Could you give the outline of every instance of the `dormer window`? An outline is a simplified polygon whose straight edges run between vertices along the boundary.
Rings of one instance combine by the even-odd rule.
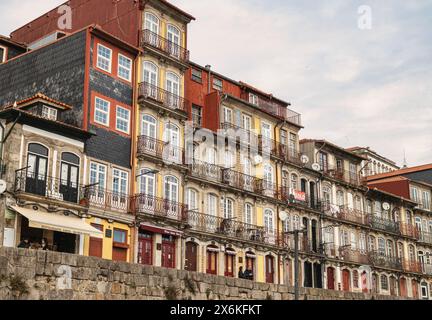
[[[44,105],[42,107],[42,117],[51,120],[56,121],[57,119],[57,113],[58,115],[57,109],[55,109],[51,107]]]
[[[6,61],[6,48],[1,46],[0,47],[0,64]]]
[[[258,106],[259,102],[258,104],[258,96],[252,93],[249,93],[249,103],[253,104],[254,105]]]

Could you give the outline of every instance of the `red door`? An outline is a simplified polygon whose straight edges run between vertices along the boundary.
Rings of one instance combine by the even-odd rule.
[[[126,262],[127,260],[127,250],[126,248],[114,247],[113,246],[112,260],[115,261],[122,261]]]
[[[327,289],[331,290],[335,290],[335,269],[331,267],[330,266],[327,270]]]
[[[401,278],[400,281],[400,295],[403,297],[407,297],[407,289],[406,280],[405,278]]]
[[[103,252],[103,239],[90,237],[89,248],[89,256],[97,257],[102,258]],[[103,232],[103,226],[98,224],[91,224],[93,227],[102,232]]]
[[[246,270],[250,271],[252,274],[254,280],[255,277],[255,271],[254,273],[255,265],[255,258],[249,257],[247,257],[246,260]]]
[[[218,253],[213,251],[207,251],[207,273],[216,275],[217,273],[217,265],[218,261],[217,256]]]
[[[343,285],[343,290],[346,291],[350,291],[350,274],[349,270],[346,270],[346,269],[342,271]]]
[[[163,236],[162,241],[162,267],[167,268],[175,268],[175,238],[172,236]]]
[[[274,283],[274,260],[273,256],[268,255],[265,259],[266,263],[266,282],[269,283]]]
[[[197,271],[197,244],[196,244],[192,242],[187,242],[186,245],[186,255],[185,266],[185,270],[192,271]]]
[[[153,245],[152,234],[146,233],[140,233],[139,235],[138,250],[138,263],[145,265],[152,265],[153,263]]]
[[[233,277],[234,275],[234,257],[236,256],[229,254],[225,254],[225,276],[228,277]]]
[[[416,280],[412,280],[412,286],[413,298],[417,299],[419,298],[418,289],[418,284]]]

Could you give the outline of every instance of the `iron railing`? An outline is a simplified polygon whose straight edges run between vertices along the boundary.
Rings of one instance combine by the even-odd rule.
[[[141,82],[139,85],[138,95],[145,98],[154,100],[159,103],[160,103],[165,107],[169,109],[175,110],[179,110],[185,112],[186,112],[186,107],[188,103],[186,99],[154,85],[147,82]]]
[[[373,214],[369,214],[367,220],[369,225],[373,228],[392,233],[400,234],[401,232],[399,223],[394,221],[382,218],[379,217]]]
[[[301,153],[299,153],[297,149],[290,147],[286,145],[278,143],[278,156],[286,162],[294,163],[295,164],[300,165],[302,164],[301,159]]]
[[[422,273],[422,264],[418,261],[403,260],[403,270],[406,272],[418,273]]]
[[[428,264],[424,263],[422,265],[422,273],[426,274],[427,275],[432,275],[432,264]]]
[[[420,237],[420,235],[418,229],[417,230],[416,226],[406,223],[399,222],[400,227],[400,231],[402,235],[409,237],[414,238],[418,240]]]
[[[257,134],[253,131],[245,129],[241,127],[228,122],[224,122],[222,123],[221,124],[221,129],[225,130],[225,131],[229,132],[229,130],[233,130],[237,136],[235,138],[241,142],[256,148],[258,148],[258,134]]]
[[[80,204],[87,207],[92,207],[102,209],[102,210],[119,211],[126,213],[128,212],[130,197],[125,193],[112,191],[101,188],[97,185],[83,187],[82,191],[83,197],[80,201]]]
[[[384,254],[382,252],[374,251],[373,251],[368,253],[369,258],[369,262],[374,266],[398,270],[403,270],[403,267],[401,258],[392,256],[388,256]]]
[[[71,181],[52,177],[45,174],[39,174],[28,170],[28,168],[20,169],[15,171],[14,193],[26,193],[35,195],[55,200],[63,201],[78,204],[83,195],[81,194],[82,186],[75,182]]]
[[[192,164],[189,165],[190,172],[192,176],[216,182],[222,182],[222,167],[212,164],[196,160],[194,160]]]
[[[162,217],[173,220],[182,221],[187,221],[187,205],[182,203],[161,198],[145,194],[139,194],[132,197],[130,203],[131,207],[131,211],[137,215],[144,214]]]
[[[141,46],[148,45],[152,46],[173,57],[183,62],[188,62],[190,57],[189,50],[180,46],[180,45],[176,44],[161,36],[147,29],[142,30],[140,36]]]
[[[343,206],[327,203],[329,202],[322,202],[321,208],[325,215],[336,218],[343,221],[351,222],[361,224],[366,224],[366,216],[361,210],[350,208],[346,205],[341,205]]]
[[[349,246],[337,246],[333,244],[325,244],[325,248],[324,250],[327,257],[333,258],[341,260],[348,262],[362,264],[369,264],[369,258],[366,250],[363,250],[352,248]]]
[[[222,182],[232,187],[251,192],[261,194],[264,186],[264,181],[253,176],[247,175],[240,172],[229,169],[222,169],[223,174],[222,175]]]
[[[138,137],[137,155],[140,156],[146,155],[150,155],[158,158],[170,163],[183,164],[184,162],[184,149],[180,147],[170,144],[170,142],[166,142],[149,137],[143,135]]]
[[[352,185],[359,186],[361,186],[363,180],[361,180],[359,174],[356,172],[349,171],[338,168],[326,168],[322,171],[324,175],[338,180],[343,181]]]
[[[422,231],[418,231],[417,227],[416,229],[419,235],[419,241],[423,243],[432,244],[432,233]]]
[[[301,115],[298,113],[286,107],[282,106],[279,104],[270,102],[265,100],[261,98],[259,98],[258,107],[264,111],[275,116],[279,118],[295,124],[301,126]]]

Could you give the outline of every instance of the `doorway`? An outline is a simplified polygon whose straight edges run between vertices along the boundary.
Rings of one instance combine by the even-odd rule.
[[[198,246],[196,243],[192,242],[188,242],[186,243],[185,266],[185,270],[190,271],[197,271],[197,252]]]
[[[350,290],[350,271],[346,269],[345,268],[342,272],[343,287],[343,291],[345,291],[349,292]]]
[[[265,257],[266,273],[266,282],[269,283],[274,283],[274,257],[270,255],[268,255]]]
[[[140,232],[138,238],[138,263],[145,265],[153,265],[153,234],[148,232]]]
[[[327,289],[331,290],[335,290],[335,269],[332,267],[328,267],[327,270]]]
[[[165,234],[162,238],[162,267],[174,269],[175,267],[175,237],[166,235]]]

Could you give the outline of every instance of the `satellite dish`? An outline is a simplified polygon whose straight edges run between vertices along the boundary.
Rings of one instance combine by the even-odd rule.
[[[7,187],[6,181],[2,180],[0,180],[0,194],[2,194],[6,191]]]
[[[321,170],[321,166],[317,163],[313,163],[312,165],[312,169],[315,171],[319,171]]]
[[[279,218],[280,220],[285,222],[288,218],[288,213],[284,211],[280,211],[282,212],[279,212]]]
[[[383,209],[385,210],[389,210],[390,208],[390,204],[386,202],[385,201],[382,205]]]
[[[309,164],[309,157],[305,155],[302,155],[300,159],[303,164],[306,165],[308,162]]]
[[[254,159],[255,165],[261,164],[263,162],[263,158],[259,155],[256,155]]]

